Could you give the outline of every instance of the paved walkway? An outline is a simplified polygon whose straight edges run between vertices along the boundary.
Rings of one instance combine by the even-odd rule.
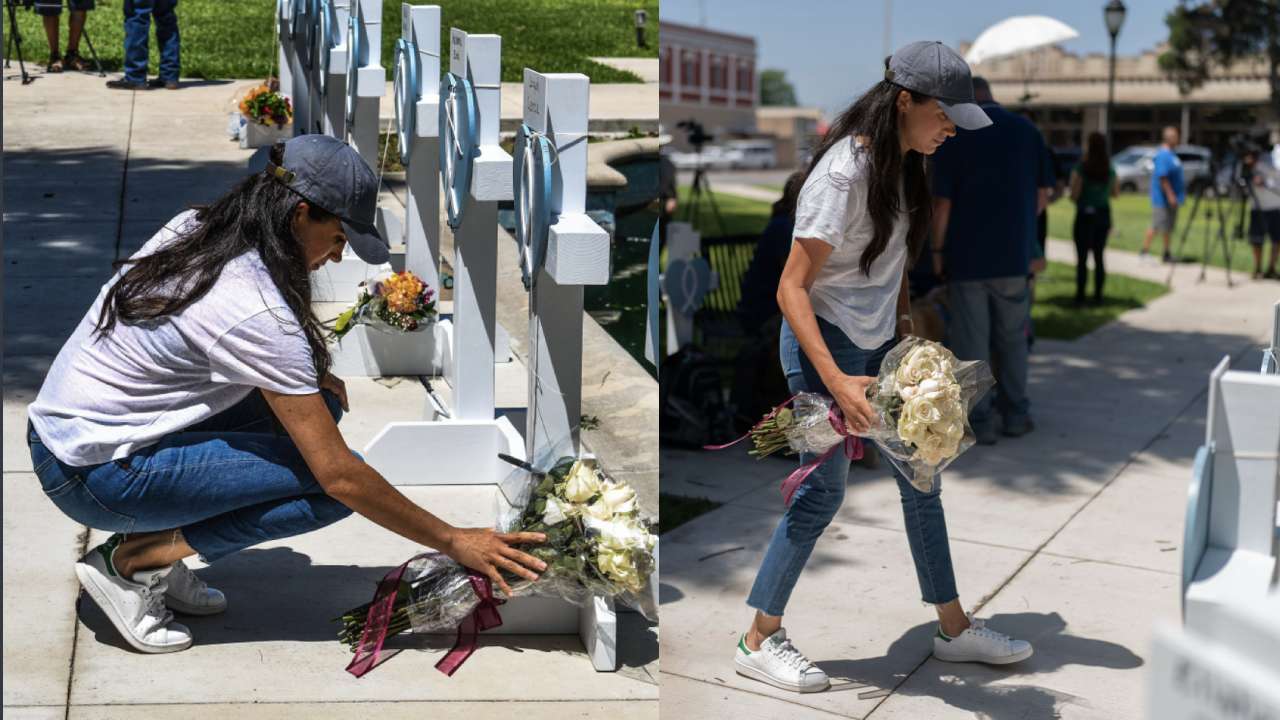
[[[248,155],[225,137],[226,117],[250,82],[191,82],[181,90],[132,93],[106,90],[98,77],[74,73],[44,77],[25,87],[10,78],[4,80],[4,529],[4,714],[6,718],[248,718],[381,716],[391,718],[527,717],[533,719],[606,714],[627,718],[654,718],[657,707],[657,631],[632,614],[621,615],[622,670],[596,674],[574,636],[487,636],[480,651],[450,679],[433,670],[440,648],[403,653],[360,681],[342,671],[350,656],[336,641],[331,617],[368,599],[381,575],[420,549],[357,515],[316,533],[253,548],[201,572],[208,581],[226,591],[232,605],[224,615],[190,621],[197,644],[186,652],[156,658],[129,650],[93,602],[81,602],[72,562],[104,536],[66,519],[40,492],[24,442],[25,408],[35,396],[51,361],[104,282],[115,259],[129,256],[165,221],[190,204],[215,198],[244,175]],[[631,359],[587,317],[584,410],[605,420],[600,430],[586,433],[586,442],[640,490],[643,506],[656,513],[657,447],[634,442],[617,451],[618,436],[635,435],[634,423],[656,427],[656,387],[628,381]],[[352,410],[341,426],[350,447],[361,448],[387,421],[421,419],[426,392],[416,379],[349,380]],[[500,322],[510,329],[517,362],[498,368],[498,405],[520,409],[525,403],[521,309],[526,301],[510,238],[499,232]],[[417,487],[405,493],[451,522],[477,525],[491,522],[492,489]],[[607,408],[628,407],[623,423],[611,427]]]
[[[743,451],[701,452],[662,449],[661,491],[710,498],[725,505],[663,536],[663,708],[687,717],[933,719],[1144,718],[1145,668],[1154,624],[1179,622],[1180,563],[1186,495],[1194,451],[1203,441],[1209,370],[1226,354],[1237,368],[1257,371],[1280,284],[1238,280],[1232,290],[1219,269],[1198,284],[1199,265],[1176,268],[1171,293],[1074,342],[1039,340],[1031,359],[1030,390],[1037,430],[1025,437],[971,450],[945,473],[945,505],[961,600],[997,628],[1034,642],[1036,654],[1023,664],[1003,669],[941,663],[929,658],[935,613],[922,605],[903,529],[896,485],[887,470],[853,470],[844,507],[820,541],[789,605],[786,625],[800,647],[834,678],[830,692],[800,696],[739,677],[732,668],[733,645],[752,617],[745,599],[782,506],[777,484],[794,465],[790,459],[755,461]],[[1141,262],[1132,254],[1109,251],[1109,271],[1164,281],[1168,266]],[[1051,242],[1050,258],[1074,263],[1074,249],[1068,241]]]

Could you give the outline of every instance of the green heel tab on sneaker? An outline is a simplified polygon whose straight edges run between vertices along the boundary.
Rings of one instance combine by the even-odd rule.
[[[113,557],[114,552],[124,539],[121,534],[117,533],[111,536],[107,541],[98,546],[97,550],[103,557],[105,561],[105,565],[109,575],[115,577],[120,577],[114,566]]]
[[[938,637],[946,642],[951,642],[954,638],[947,636],[942,630],[939,625],[937,632],[937,637]]]
[[[745,633],[740,638],[739,645],[739,649],[744,653],[749,655],[753,653],[746,647],[745,642]]]

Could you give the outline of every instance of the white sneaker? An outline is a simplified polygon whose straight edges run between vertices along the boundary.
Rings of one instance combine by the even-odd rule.
[[[173,564],[167,579],[167,589],[165,593],[165,603],[171,610],[192,615],[210,615],[222,612],[227,608],[227,600],[221,591],[211,588],[191,571],[181,560]]]
[[[971,625],[958,636],[949,640],[943,637],[940,629],[933,639],[933,654],[937,659],[950,662],[980,662],[990,664],[1007,664],[1023,660],[1033,655],[1033,649],[1029,642],[1015,639],[985,627],[985,621],[968,615]]]
[[[781,628],[762,642],[760,650],[751,652],[745,645],[745,636],[741,638],[736,649],[735,664],[737,673],[781,688],[802,693],[824,691],[831,685],[826,673],[815,665],[796,648],[787,637],[785,629]]]
[[[174,652],[186,649],[192,644],[191,634],[185,626],[172,621],[173,615],[164,605],[167,578],[173,566],[134,573],[131,581],[119,576],[112,562],[112,556],[121,539],[116,534],[105,543],[91,550],[75,566],[76,573],[83,587],[129,644],[141,652],[150,653]]]

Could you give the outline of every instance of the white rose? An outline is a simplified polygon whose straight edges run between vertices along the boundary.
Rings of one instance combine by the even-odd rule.
[[[939,403],[938,393],[923,393],[918,395],[904,405],[904,411],[909,413],[913,421],[920,422],[927,425],[938,421],[943,418]]]
[[[602,547],[619,550],[652,552],[655,539],[637,518],[629,517],[622,517],[609,520],[600,520],[589,515],[583,521],[589,530],[599,533],[598,544]]]
[[[900,386],[898,391],[899,396],[905,401],[911,400],[919,391],[918,386],[910,385]]]
[[[625,588],[634,592],[638,592],[642,589],[638,571],[629,552],[602,548],[597,555],[597,566],[602,573]]]
[[[578,460],[571,469],[564,488],[564,497],[572,503],[583,503],[589,500],[600,490],[600,483],[596,475],[594,463],[584,460]]]
[[[583,506],[584,512],[584,517],[590,517],[596,520],[606,522],[612,520],[613,516],[612,511],[602,498],[590,504]]]
[[[549,496],[547,499],[543,517],[543,522],[549,526],[557,525],[567,519],[571,513],[571,507],[565,502],[554,496]]]
[[[636,508],[636,495],[634,489],[624,483],[618,483],[605,481],[601,489],[601,499],[611,510],[615,514],[632,513]]]

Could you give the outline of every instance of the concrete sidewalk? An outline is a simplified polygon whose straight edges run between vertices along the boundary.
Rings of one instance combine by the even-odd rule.
[[[432,716],[557,718],[607,713],[625,718],[651,718],[657,714],[657,630],[632,614],[621,615],[622,667],[618,673],[595,673],[576,639],[568,636],[485,636],[480,651],[451,679],[432,669],[441,647],[411,648],[358,682],[342,670],[350,656],[336,641],[332,616],[368,600],[379,577],[420,549],[357,515],[316,533],[252,548],[200,573],[226,592],[232,605],[224,615],[190,620],[197,644],[186,652],[156,658],[129,650],[93,602],[81,602],[72,563],[103,536],[65,518],[41,493],[25,444],[25,412],[58,350],[112,271],[112,260],[129,256],[167,220],[191,203],[211,201],[245,175],[248,155],[225,137],[226,117],[251,81],[184,83],[183,90],[136,93],[106,90],[99,77],[74,73],[42,77],[25,88],[12,79],[6,72],[4,90],[4,491],[4,716],[21,718],[244,717]],[[656,429],[656,385],[631,382],[634,362],[587,317],[584,412],[602,417],[602,427],[583,435],[610,471],[636,484],[646,510],[656,514],[656,431],[651,446],[618,441],[645,423]],[[349,379],[352,410],[340,426],[350,447],[361,448],[387,421],[420,419],[426,399],[423,385],[414,378]],[[524,298],[511,240],[499,230],[500,319],[511,331],[516,362],[498,369],[498,405],[516,409],[525,406],[523,344],[528,325],[518,323]],[[468,488],[409,488],[405,494],[455,524],[488,524],[493,490]],[[609,408],[628,407],[623,419],[611,425]]]
[[[1030,388],[1036,432],[968,451],[945,474],[944,494],[952,553],[962,602],[998,629],[1033,642],[1037,653],[1024,663],[1002,669],[935,661],[930,656],[935,612],[922,604],[903,528],[898,492],[888,470],[853,470],[843,508],[817,547],[789,605],[786,626],[798,645],[834,678],[831,691],[810,695],[787,693],[734,674],[733,647],[753,615],[744,602],[771,533],[783,510],[777,484],[795,466],[792,459],[754,461],[741,449],[716,453],[662,449],[662,492],[711,498],[725,505],[663,536],[663,708],[694,717],[707,714],[745,718],[1052,718],[1144,718],[1145,666],[1154,623],[1178,623],[1183,520],[1193,455],[1203,440],[1209,370],[1227,354],[1236,368],[1256,371],[1280,284],[1244,281],[1229,289],[1220,270],[1197,284],[1198,265],[1175,268],[1171,293],[1074,342],[1038,340],[1031,359]],[[1109,271],[1164,281],[1168,266],[1141,263],[1131,254],[1108,252]],[[1053,241],[1050,258],[1074,262],[1071,243]]]

